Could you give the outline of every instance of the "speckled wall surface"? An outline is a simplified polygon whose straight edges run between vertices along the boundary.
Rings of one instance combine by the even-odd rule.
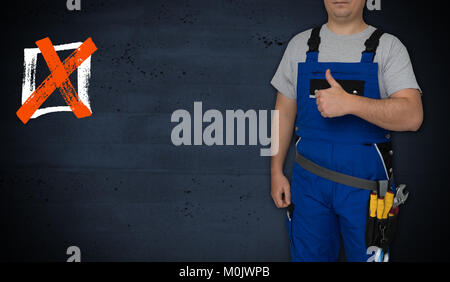
[[[8,22],[2,29],[2,75],[0,188],[1,222],[0,260],[66,261],[66,248],[75,245],[81,249],[83,261],[288,261],[289,257],[287,236],[284,228],[285,210],[276,210],[270,197],[269,158],[259,156],[259,146],[173,146],[170,136],[174,124],[170,122],[172,112],[179,108],[193,112],[193,101],[203,101],[203,109],[271,110],[275,101],[275,91],[269,84],[289,40],[293,35],[327,20],[321,0],[186,1],[93,1],[82,0],[82,11],[67,11],[64,1],[17,1],[12,8],[2,10]],[[448,189],[443,185],[447,179],[448,131],[446,110],[449,100],[446,88],[436,81],[445,81],[447,56],[441,54],[448,49],[436,38],[444,29],[436,15],[436,7],[425,7],[412,1],[382,1],[382,11],[365,12],[368,22],[398,36],[409,50],[420,85],[424,91],[425,121],[419,133],[395,133],[394,140],[397,156],[397,179],[409,184],[411,195],[402,215],[398,240],[394,243],[392,258],[396,260],[436,260],[448,258],[449,248],[445,243],[450,235],[448,221]],[[23,125],[15,114],[20,105],[23,64],[23,48],[35,48],[34,42],[47,36],[56,44],[82,41],[91,36],[99,50],[93,55],[89,94],[94,115],[79,120],[70,112],[45,115]],[[37,83],[49,74],[43,58],[38,57]],[[64,103],[57,90],[43,106]],[[289,176],[293,160],[292,149],[285,171]],[[70,52],[60,52],[60,58],[66,58]],[[69,77],[76,84],[76,74]]]

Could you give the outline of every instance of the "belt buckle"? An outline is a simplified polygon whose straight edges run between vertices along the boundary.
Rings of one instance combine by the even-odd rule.
[[[389,180],[378,180],[376,181],[377,185],[377,193],[379,197],[384,197],[388,189],[389,185]]]

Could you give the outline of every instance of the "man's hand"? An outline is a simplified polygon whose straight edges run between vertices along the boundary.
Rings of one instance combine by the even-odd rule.
[[[279,174],[272,174],[271,181],[271,195],[273,200],[275,204],[278,208],[285,208],[289,206],[291,202],[291,200],[290,185],[288,179],[281,173],[277,173]]]
[[[317,107],[322,116],[326,118],[330,118],[342,116],[348,114],[350,111],[350,102],[352,95],[347,93],[341,86],[332,76],[329,69],[326,72],[326,79],[331,87],[327,89],[320,90],[315,93]]]

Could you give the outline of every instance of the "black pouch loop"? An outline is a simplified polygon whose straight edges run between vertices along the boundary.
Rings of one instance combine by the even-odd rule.
[[[382,247],[383,252],[386,252],[387,250],[389,240],[388,235],[389,232],[388,231],[387,219],[381,219],[383,220],[378,220],[378,245],[381,249]]]

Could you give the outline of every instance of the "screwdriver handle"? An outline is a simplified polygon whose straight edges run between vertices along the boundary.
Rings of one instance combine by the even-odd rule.
[[[394,197],[394,193],[392,191],[388,191],[385,196],[384,201],[384,210],[382,215],[382,219],[386,219],[388,216],[389,211],[390,211],[393,204]]]
[[[370,195],[370,205],[369,203],[370,217],[374,218],[375,216],[376,218],[377,202],[377,194],[374,192],[373,191]]]
[[[377,209],[376,211],[377,219],[381,220],[383,215],[384,207],[384,197],[379,197],[377,200]]]

